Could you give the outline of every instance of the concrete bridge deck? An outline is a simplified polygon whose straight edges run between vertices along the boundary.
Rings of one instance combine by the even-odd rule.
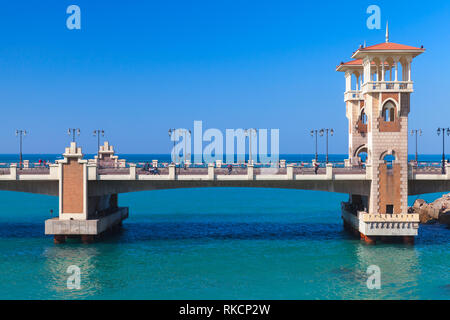
[[[203,187],[249,187],[282,188],[312,190],[369,195],[371,177],[370,164],[364,167],[335,167],[331,164],[319,168],[316,175],[312,167],[296,165],[289,163],[282,167],[274,168],[235,164],[230,174],[225,164],[217,166],[210,164],[206,167],[177,167],[173,164],[158,166],[158,174],[153,174],[147,170],[138,167],[133,163],[122,163],[123,167],[109,164],[87,163],[88,196],[99,196],[108,194],[160,189]],[[52,163],[48,165],[24,168],[17,168],[17,164],[12,164],[8,167],[0,168],[0,190],[18,191],[59,196],[59,184],[61,173],[57,164]],[[438,192],[444,192],[450,190],[450,165],[446,164],[446,174],[442,174],[440,167],[432,166],[418,166],[410,165],[408,175],[408,195]]]

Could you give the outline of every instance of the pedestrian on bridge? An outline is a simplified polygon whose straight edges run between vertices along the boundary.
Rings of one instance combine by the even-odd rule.
[[[320,163],[316,162],[314,164],[314,170],[315,174],[318,174],[319,164]]]

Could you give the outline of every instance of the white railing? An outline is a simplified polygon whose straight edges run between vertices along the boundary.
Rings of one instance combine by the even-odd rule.
[[[372,82],[367,82],[363,84],[362,89],[363,92],[384,91],[408,92],[412,92],[413,90],[413,82],[411,81],[370,81]]]
[[[364,99],[362,94],[361,91],[349,90],[351,91],[346,91],[344,95],[344,101],[353,100],[362,100]]]

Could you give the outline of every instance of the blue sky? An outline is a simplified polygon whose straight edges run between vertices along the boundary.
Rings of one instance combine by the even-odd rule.
[[[280,128],[280,153],[313,153],[313,140],[308,133],[311,128],[333,127],[336,133],[330,142],[330,153],[346,153],[348,132],[343,99],[344,75],[335,71],[336,64],[349,60],[352,52],[365,41],[369,45],[384,42],[384,25],[389,19],[390,41],[416,46],[424,45],[427,52],[414,60],[412,74],[416,90],[411,99],[410,128],[422,128],[425,134],[420,140],[420,151],[424,153],[441,153],[441,143],[435,132],[436,126],[450,126],[450,1],[394,1],[214,1],[210,0],[182,1],[58,1],[4,1],[0,8],[0,96],[2,124],[0,128],[0,153],[16,153],[19,145],[13,131],[17,128],[24,128],[30,132],[23,145],[26,153],[60,153],[70,140],[66,132],[68,127],[79,127],[83,131],[79,140],[86,153],[95,152],[97,143],[91,132],[97,128],[105,129],[108,139],[120,153],[168,153],[172,145],[166,130],[175,127],[192,128],[194,120],[202,120],[205,128]],[[66,7],[76,3],[81,9],[81,30],[67,30],[66,25]],[[381,7],[382,30],[369,30],[366,26],[367,6],[375,4]],[[322,138],[319,151],[323,153],[325,144]]]

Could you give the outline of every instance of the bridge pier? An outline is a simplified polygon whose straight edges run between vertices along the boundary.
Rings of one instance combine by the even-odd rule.
[[[354,202],[358,197],[352,196],[350,201],[341,203],[342,217],[345,230],[351,233],[363,241],[368,244],[376,244],[377,242],[414,244],[414,240],[418,233],[419,223],[417,214],[390,214],[382,213],[370,214],[361,209],[361,203]]]
[[[58,160],[59,172],[59,217],[51,219],[45,220],[45,234],[54,235],[54,242],[57,244],[64,243],[69,238],[79,238],[84,243],[91,243],[99,239],[101,235],[117,230],[122,225],[122,221],[128,217],[128,207],[118,207],[118,198],[117,194],[113,194],[101,196],[89,196],[88,191],[88,181],[87,160],[82,160],[81,148],[77,147],[75,142],[72,142],[70,147],[66,149],[63,160]]]
[[[384,43],[357,49],[352,55],[353,60],[339,65],[336,70],[345,73],[346,89],[344,95],[349,131],[349,158],[345,161],[345,166],[359,165],[361,154],[366,153],[366,176],[370,181],[370,193],[366,200],[351,194],[349,202],[342,204],[342,217],[346,224],[360,233],[360,238],[369,243],[381,241],[413,243],[414,239],[418,232],[419,218],[417,214],[408,214],[408,178],[409,174],[408,161],[408,120],[411,104],[410,96],[413,91],[411,72],[412,60],[426,50],[422,48],[389,43],[388,33]],[[399,61],[402,63],[403,72],[400,83],[397,73]],[[356,87],[352,87],[352,76],[356,76]],[[390,69],[391,79],[387,78],[386,73]],[[396,71],[393,79],[392,70]]]

